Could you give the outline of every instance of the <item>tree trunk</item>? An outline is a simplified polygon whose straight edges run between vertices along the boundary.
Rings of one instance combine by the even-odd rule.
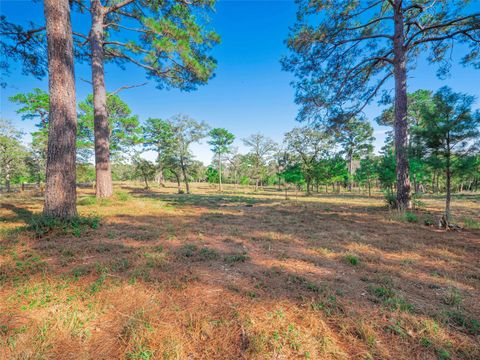
[[[451,218],[451,212],[450,208],[451,198],[451,165],[450,144],[450,140],[448,136],[447,137],[447,144],[446,165],[446,194],[445,215],[445,224],[448,229],[448,225],[449,226]]]
[[[219,191],[222,191],[222,173],[221,160],[221,156],[220,152],[218,157],[219,165]]]
[[[107,98],[105,84],[103,42],[104,44],[104,26],[105,10],[99,0],[93,0],[91,9],[92,15],[92,25],[90,38],[91,48],[91,61],[92,73],[93,95],[94,117],[95,158],[96,178],[96,196],[100,198],[109,198],[113,193],[109,146],[109,139],[110,135],[107,108]]]
[[[177,188],[179,195],[182,192],[181,187],[181,183],[179,174],[177,172],[173,172],[174,175],[176,179],[177,183]]]
[[[408,133],[407,110],[407,80],[406,57],[406,51],[404,45],[404,18],[402,6],[402,0],[394,0],[394,65],[395,87],[395,120],[394,124],[395,136],[396,170],[397,205],[400,210],[411,209],[409,172],[408,155]]]
[[[70,17],[70,6],[68,0],[44,0],[44,6],[47,34],[50,107],[48,133],[48,148],[46,164],[46,178],[45,201],[43,212],[46,216],[65,219],[77,216],[76,203],[76,142],[77,120],[72,31]]]
[[[371,197],[371,185],[370,180],[367,181],[368,187],[368,196]]]
[[[186,193],[189,194],[190,194],[190,189],[188,179],[186,172],[186,167],[183,158],[181,160],[181,167],[182,173],[186,188]]]
[[[348,171],[349,175],[348,184],[348,189],[351,193],[352,189],[353,169],[353,156],[351,152],[348,155]]]

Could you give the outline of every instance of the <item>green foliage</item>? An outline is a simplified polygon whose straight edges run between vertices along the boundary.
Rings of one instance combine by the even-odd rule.
[[[28,154],[27,151],[21,142],[22,137],[22,133],[18,131],[12,126],[10,122],[0,119],[0,180],[9,191],[10,184],[13,182],[17,182],[22,176],[26,174],[26,165],[25,160]]]
[[[208,143],[211,147],[212,152],[218,155],[224,154],[228,152],[232,143],[234,142],[235,136],[224,128],[212,128],[209,133],[210,139]]]
[[[345,256],[345,260],[350,264],[354,266],[358,265],[360,262],[359,257],[353,254],[346,254]]]
[[[414,223],[418,223],[418,219],[417,215],[411,212],[405,212],[405,219],[407,222]]]
[[[219,174],[218,170],[213,168],[214,167],[208,167],[206,173],[206,178],[209,183],[218,183],[219,181]]]
[[[110,153],[113,158],[119,160],[125,159],[125,155],[137,144],[141,142],[141,131],[138,116],[132,114],[131,110],[127,104],[116,94],[107,94],[107,108],[110,134],[109,138],[110,142]],[[78,105],[80,110],[78,117],[78,126],[77,147],[79,151],[80,157],[87,160],[92,156],[94,145],[94,112],[93,95],[89,94],[85,100]]]

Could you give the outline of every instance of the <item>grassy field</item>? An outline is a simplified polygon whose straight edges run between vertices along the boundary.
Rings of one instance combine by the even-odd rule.
[[[96,201],[91,190],[81,190],[77,206],[84,219],[61,229],[39,218],[43,198],[25,194],[0,197],[0,357],[9,359],[480,359],[480,196],[455,197],[453,204],[455,222],[467,228],[461,231],[441,231],[427,224],[435,223],[443,205],[442,198],[425,198],[419,211],[402,216],[387,209],[381,196],[368,197],[360,194],[323,194],[284,201],[284,193],[269,189],[254,193],[244,187],[237,191],[229,186],[222,195],[209,185],[194,185],[193,195],[176,195],[174,186],[146,191],[139,186],[118,184],[113,200]]]

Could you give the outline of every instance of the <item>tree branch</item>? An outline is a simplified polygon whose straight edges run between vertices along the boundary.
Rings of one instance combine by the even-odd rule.
[[[114,91],[109,93],[108,96],[112,96],[115,95],[121,91],[128,89],[144,86],[147,84],[148,84],[148,82],[144,82],[144,83],[132,85],[126,85],[119,88]]]

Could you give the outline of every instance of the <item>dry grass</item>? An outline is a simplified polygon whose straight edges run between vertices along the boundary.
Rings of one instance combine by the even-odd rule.
[[[270,189],[253,194],[250,190],[229,188],[221,195],[208,185],[195,185],[193,195],[175,195],[174,187],[142,191],[140,187],[124,184],[112,200],[96,202],[91,191],[82,190],[78,200],[81,215],[97,214],[102,220],[98,230],[82,225],[74,229],[58,229],[39,236],[24,227],[29,218],[41,210],[41,197],[23,196],[1,197],[0,282],[0,358],[77,359],[456,359],[480,359],[480,230],[474,228],[458,232],[443,232],[423,224],[439,214],[443,205],[440,198],[425,199],[424,210],[416,212],[416,223],[386,209],[380,196],[370,198],[359,195],[322,195],[285,201],[283,193]],[[480,215],[480,197],[469,196],[454,202],[454,211],[458,218],[475,225]]]

